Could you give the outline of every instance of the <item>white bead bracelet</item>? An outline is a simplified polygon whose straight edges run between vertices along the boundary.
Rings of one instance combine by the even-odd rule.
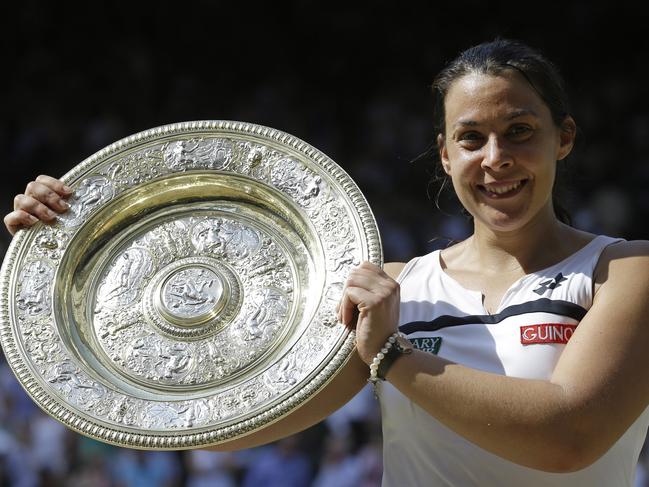
[[[381,362],[385,357],[385,356],[392,347],[395,342],[397,337],[399,336],[399,332],[395,332],[389,337],[381,349],[376,355],[373,359],[369,367],[370,369],[370,376],[368,380],[373,386],[375,395],[376,397],[376,385],[379,380],[378,373],[378,369]]]

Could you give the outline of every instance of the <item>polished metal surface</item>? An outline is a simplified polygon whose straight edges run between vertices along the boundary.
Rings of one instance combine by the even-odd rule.
[[[53,225],[40,224],[16,234],[5,257],[0,276],[0,337],[7,360],[24,388],[42,409],[74,430],[111,444],[146,449],[175,449],[214,445],[252,433],[287,415],[329,382],[353,352],[353,333],[335,321],[335,308],[350,268],[364,260],[382,264],[381,246],[375,222],[366,201],[350,177],[329,158],[304,142],[278,130],[242,122],[206,121],[170,125],[152,129],[116,142],[82,162],[62,178],[75,190],[70,200],[71,209]]]

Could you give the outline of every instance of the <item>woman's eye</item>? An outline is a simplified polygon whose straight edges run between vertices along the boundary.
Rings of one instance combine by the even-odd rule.
[[[510,128],[509,131],[510,136],[517,137],[521,138],[531,134],[532,130],[530,126],[524,125],[517,125]]]
[[[475,145],[476,144],[481,141],[483,137],[480,133],[471,131],[473,132],[466,132],[459,135],[458,139],[460,142],[464,142]]]

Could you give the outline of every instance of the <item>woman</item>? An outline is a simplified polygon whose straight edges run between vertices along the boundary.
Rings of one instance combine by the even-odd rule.
[[[631,486],[637,458],[649,423],[649,299],[649,241],[629,242],[579,231],[562,222],[552,196],[557,162],[571,153],[577,126],[568,111],[562,83],[554,67],[534,50],[515,42],[499,40],[466,50],[441,73],[436,80],[439,158],[463,206],[473,216],[474,232],[467,240],[403,264],[387,264],[382,270],[366,262],[350,274],[339,309],[339,320],[356,328],[358,353],[324,391],[290,417],[271,426],[251,439],[236,440],[219,448],[243,448],[301,430],[331,413],[358,391],[369,376],[381,401],[384,442],[384,485],[521,486]],[[65,208],[66,188],[58,181],[42,175],[15,199],[15,210],[4,219],[11,232],[38,219],[48,221]],[[406,341],[396,335],[398,329],[410,339]]]

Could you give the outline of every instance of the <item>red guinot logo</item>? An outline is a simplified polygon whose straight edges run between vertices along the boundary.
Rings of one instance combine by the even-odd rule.
[[[546,323],[524,326],[520,326],[520,336],[521,344],[525,345],[532,344],[547,343],[566,344],[576,329],[577,325],[558,323]]]

